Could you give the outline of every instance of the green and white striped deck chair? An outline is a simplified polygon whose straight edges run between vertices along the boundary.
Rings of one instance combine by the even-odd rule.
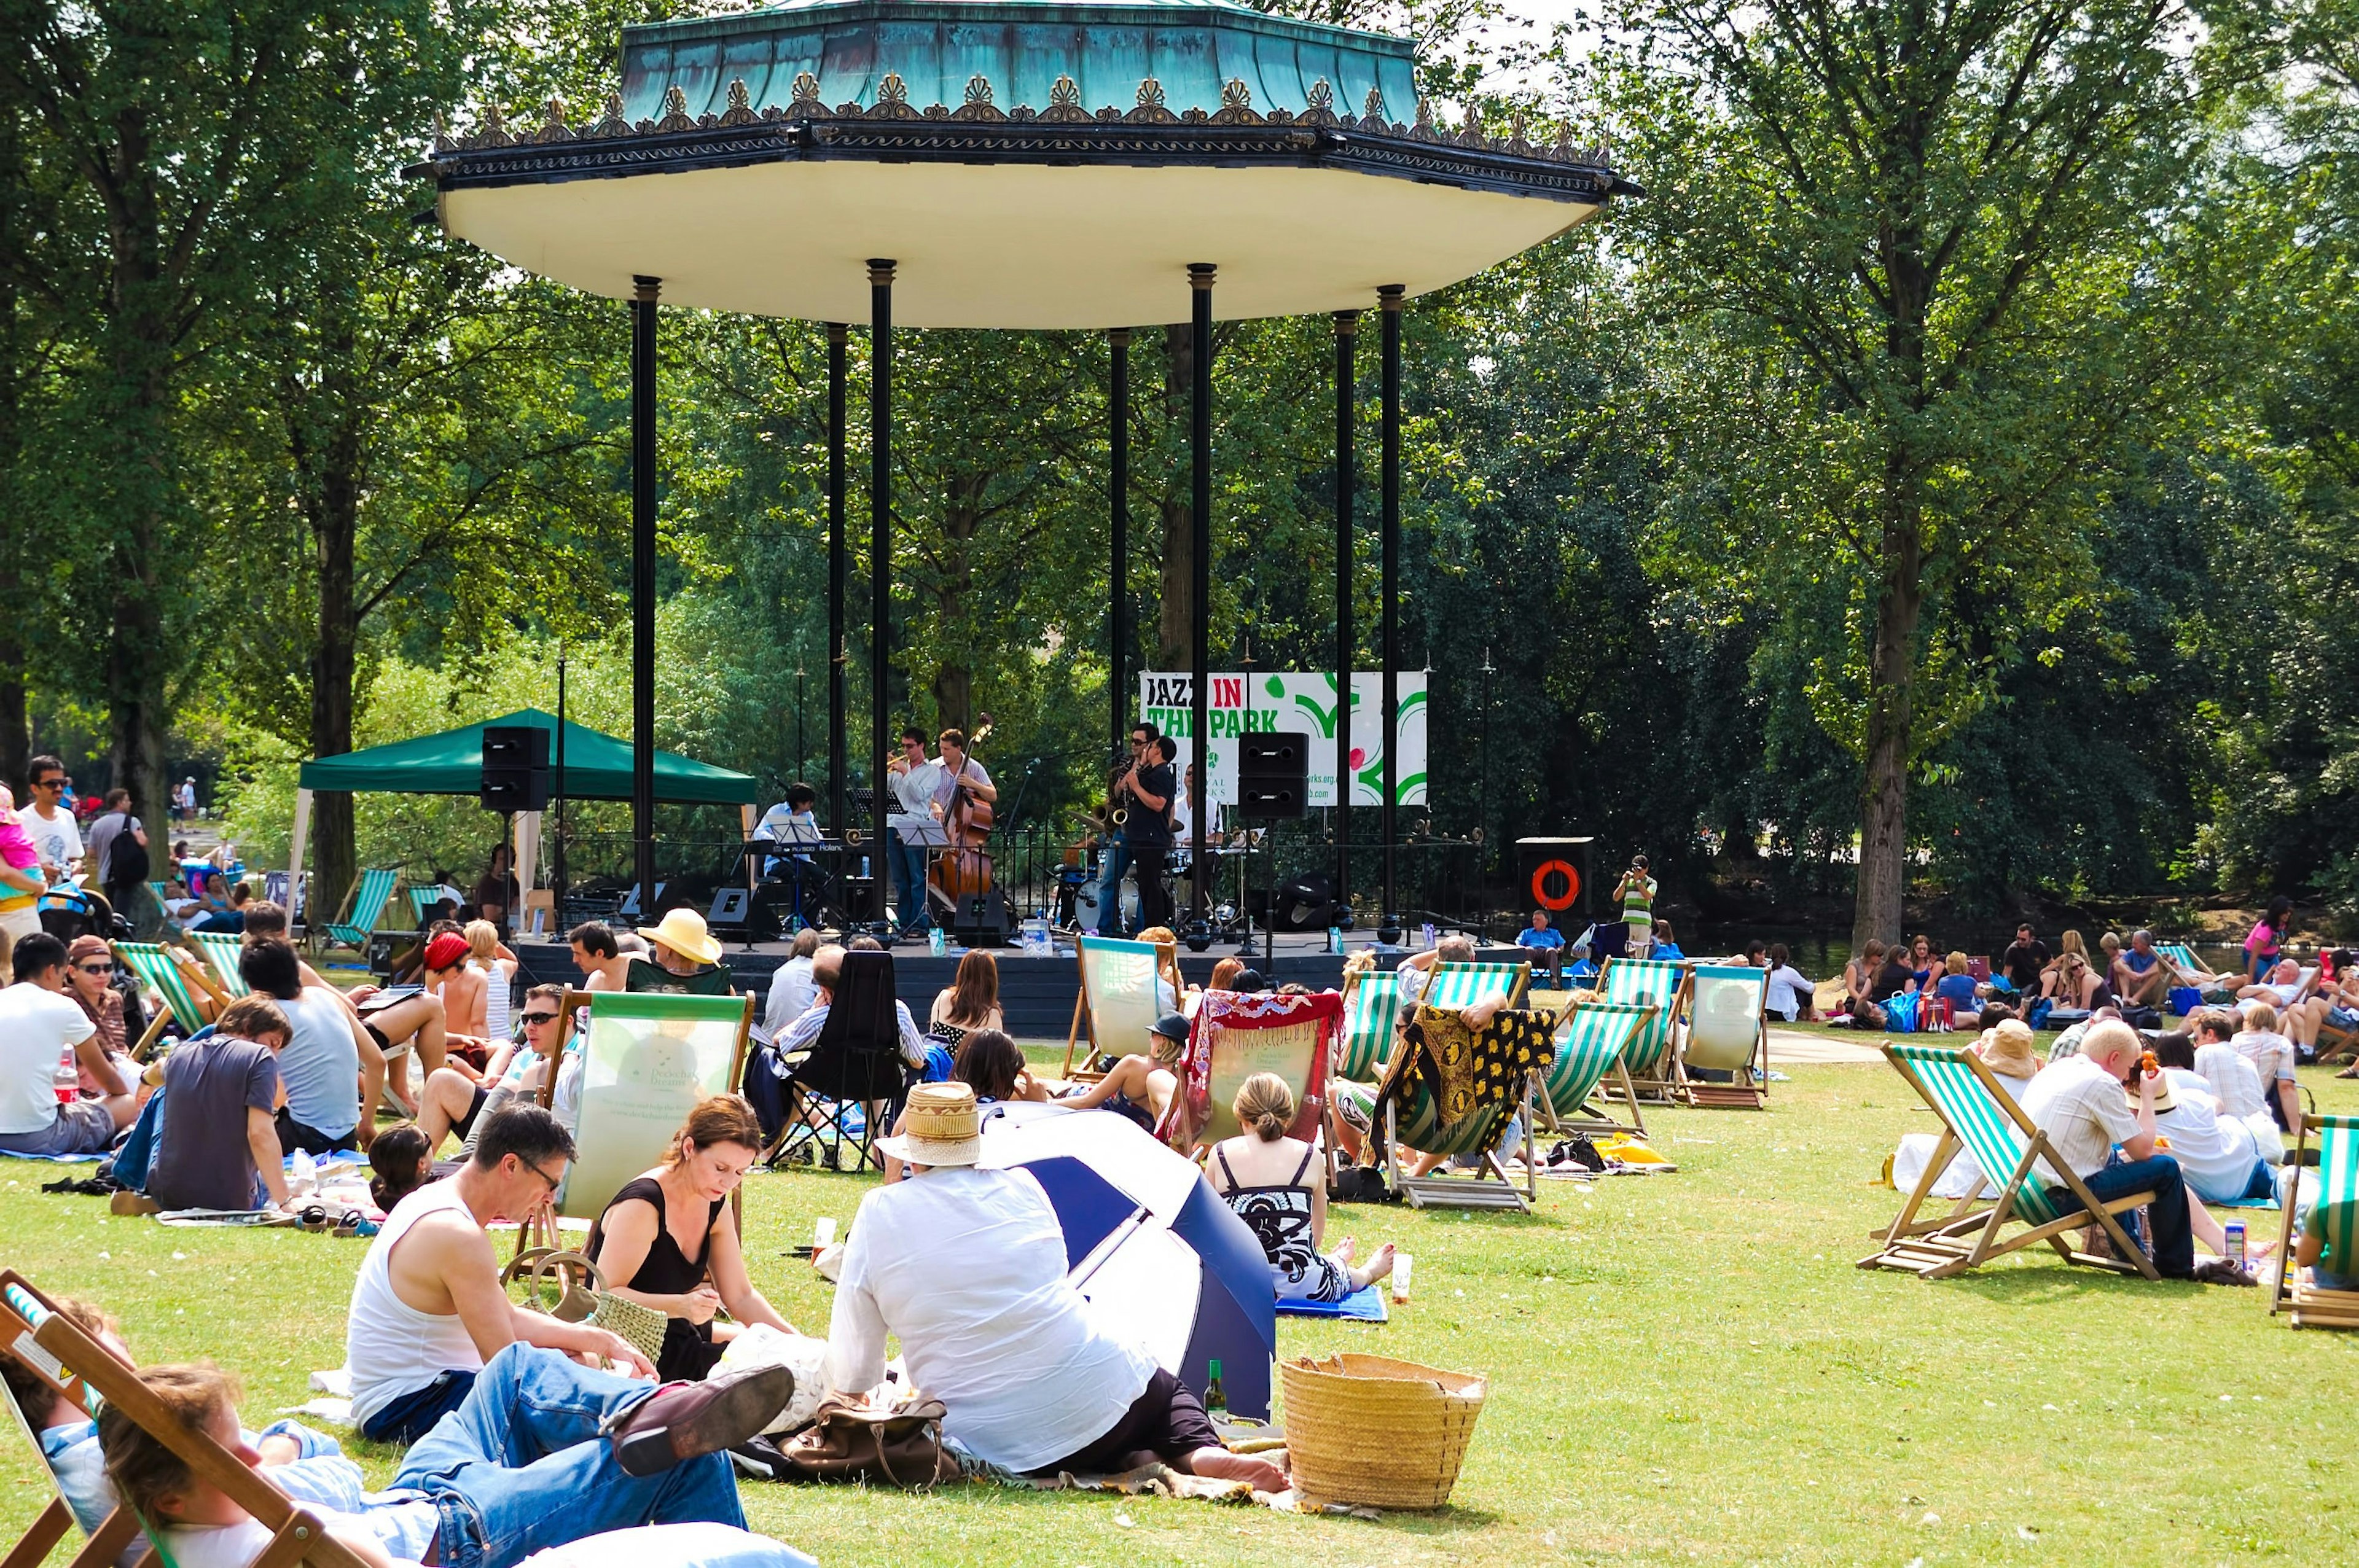
[[[1400,1008],[1399,978],[1394,973],[1370,970],[1360,974],[1353,982],[1346,1004],[1346,1013],[1330,1070],[1330,1076],[1364,1082],[1373,1080],[1380,1065],[1390,1055]]]
[[[201,967],[184,968],[165,946],[151,943],[116,942],[109,944],[118,964],[132,973],[145,987],[161,996],[166,1005],[158,1010],[132,1052],[136,1059],[144,1060],[168,1019],[178,1022],[184,1034],[190,1034],[209,1024],[213,1012],[229,1000]]]
[[[399,881],[399,871],[388,869],[365,869],[360,873],[347,900],[345,918],[322,922],[318,929],[335,946],[364,952],[370,936],[375,933],[385,908]]]
[[[250,989],[243,978],[238,965],[245,943],[242,935],[219,932],[188,933],[188,940],[210,964],[223,993],[232,1000],[250,995]]]
[[[1506,1007],[1515,1008],[1524,1005],[1530,972],[1528,962],[1506,963],[1437,962],[1419,997],[1420,1004],[1456,1011],[1494,996],[1503,997]]]
[[[439,900],[438,889],[429,887],[411,887],[408,892],[414,917],[422,923],[428,913]]]
[[[1554,1058],[1543,1081],[1542,1109],[1554,1128],[1566,1130],[1645,1134],[1643,1117],[1623,1057],[1631,1042],[1652,1019],[1655,1009],[1593,1001],[1568,1009]],[[1598,1088],[1609,1074],[1617,1077],[1634,1115],[1627,1127],[1597,1109]]]
[[[1691,1106],[1764,1108],[1768,1072],[1766,1020],[1767,970],[1748,966],[1696,964],[1690,972],[1684,1017],[1680,1021],[1674,1065],[1683,1094]],[[1728,1072],[1732,1079],[1725,1083],[1699,1081],[1690,1075],[1694,1068]]]
[[[132,1422],[172,1453],[195,1479],[218,1488],[238,1508],[271,1532],[272,1539],[252,1561],[259,1568],[362,1568],[362,1559],[328,1532],[317,1510],[293,1500],[267,1478],[268,1471],[250,1468],[207,1433],[188,1428],[124,1361],[93,1339],[13,1270],[0,1271],[0,1353],[94,1414],[103,1405]],[[77,1568],[114,1563],[141,1534],[142,1521],[132,1509],[117,1504],[71,1562]],[[5,1556],[8,1564],[38,1564],[56,1552],[75,1520],[60,1492]],[[151,1541],[139,1563],[175,1568],[170,1553]]]
[[[2067,1261],[2159,1279],[2158,1271],[2115,1217],[2153,1201],[2151,1191],[2100,1201],[2056,1154],[2052,1146],[1979,1056],[1963,1048],[1886,1043],[1885,1055],[1943,1122],[1943,1134],[1919,1183],[1884,1238],[1884,1250],[1859,1262],[1861,1269],[1895,1269],[1935,1280],[1974,1269],[1994,1259],[2044,1241]],[[1918,1212],[1961,1145],[1975,1156],[1998,1198],[1983,1207],[1973,1196],[1960,1201],[1949,1216],[1929,1225],[1918,1221]],[[2102,1226],[2113,1245],[2110,1258],[2074,1250],[2065,1235],[2093,1223]],[[2048,1186],[2035,1162],[2043,1159],[2062,1178],[2056,1187]]]
[[[1537,1195],[1537,1162],[1533,1131],[1533,1074],[1526,1075],[1518,1099],[1484,1105],[1447,1124],[1441,1120],[1440,1105],[1411,1072],[1412,1052],[1396,1052],[1385,1086],[1377,1091],[1384,1108],[1385,1159],[1393,1185],[1413,1207],[1511,1208],[1528,1214]],[[1408,1176],[1398,1160],[1403,1147],[1426,1155],[1480,1158],[1485,1174]],[[1524,1184],[1518,1188],[1500,1159],[1499,1148],[1518,1112],[1523,1134]],[[1397,1080],[1398,1093],[1387,1095]]]
[[[2284,1220],[2277,1257],[2284,1260],[2277,1288],[2271,1293],[2270,1314],[2289,1307],[2291,1325],[2359,1328],[2359,1291],[2323,1290],[2306,1281],[2293,1263],[2300,1185],[2306,1180],[2317,1181],[2316,1209],[2325,1237],[2321,1264],[2343,1278],[2359,1274],[2359,1114],[2317,1115],[2306,1115],[2295,1154],[2287,1161],[2288,1184],[2283,1201]],[[2318,1162],[2314,1178],[2305,1170],[2303,1149],[2308,1145],[2313,1127],[2317,1132]]]
[[[1618,1005],[1655,1007],[1656,1017],[1640,1030],[1625,1052],[1625,1063],[1636,1089],[1664,1100],[1674,1097],[1678,1089],[1671,1057],[1674,1022],[1685,1009],[1689,977],[1685,964],[1671,960],[1641,960],[1617,957],[1608,958],[1596,986],[1603,1000]]]

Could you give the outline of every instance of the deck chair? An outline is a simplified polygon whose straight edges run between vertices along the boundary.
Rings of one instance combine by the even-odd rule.
[[[1344,999],[1345,1011],[1329,1069],[1331,1077],[1373,1082],[1382,1063],[1390,1056],[1400,1007],[1399,978],[1396,973],[1369,970],[1356,975]]]
[[[1693,1107],[1765,1107],[1768,1070],[1766,1012],[1767,971],[1751,967],[1698,964],[1690,969],[1686,993],[1686,1009],[1672,1065],[1683,1097]],[[1728,1072],[1732,1078],[1726,1083],[1702,1081],[1691,1076],[1694,1068]]]
[[[1545,1072],[1552,1055],[1555,1014],[1506,1010],[1495,1015],[1483,1033],[1519,1030],[1538,1043],[1528,1062],[1516,1072],[1517,1088],[1513,1098],[1489,1098],[1451,1118],[1441,1101],[1435,1052],[1450,1053],[1465,1044],[1451,1037],[1470,1034],[1453,1011],[1420,1005],[1377,1093],[1375,1125],[1382,1130],[1383,1158],[1394,1187],[1413,1207],[1507,1208],[1528,1214],[1537,1196],[1537,1158],[1533,1136],[1534,1079]],[[1403,1147],[1426,1154],[1478,1158],[1483,1174],[1408,1176],[1397,1156]],[[1523,1132],[1524,1182],[1519,1188],[1500,1160],[1499,1147],[1518,1119]]]
[[[1909,1271],[1930,1280],[1948,1277],[2043,1241],[2068,1261],[2158,1280],[2155,1266],[2116,1217],[2153,1201],[2151,1191],[2101,1202],[2055,1154],[2052,1146],[1979,1056],[1963,1048],[1888,1044],[1882,1048],[1893,1065],[1941,1120],[1944,1131],[1925,1172],[1884,1237],[1884,1249],[1856,1266]],[[1918,1212],[1961,1146],[1973,1152],[1997,1198],[1990,1203],[1970,1195],[1937,1222],[1920,1223]],[[2107,1258],[2075,1250],[2064,1235],[2094,1222],[2111,1240],[2113,1255]],[[2079,1204],[2058,1203],[2037,1167],[2042,1158],[2060,1174],[2061,1185]],[[2006,1234],[2010,1224],[2027,1227]]]
[[[361,1558],[327,1534],[320,1515],[298,1504],[205,1433],[188,1432],[116,1356],[92,1338],[13,1270],[0,1270],[0,1350],[95,1414],[103,1404],[124,1413],[176,1454],[200,1479],[215,1487],[275,1535],[255,1563],[255,1568],[363,1568]],[[61,1495],[57,1495],[4,1559],[8,1568],[35,1568],[55,1550],[75,1521]],[[131,1509],[118,1505],[71,1561],[72,1568],[107,1568],[141,1533],[142,1522]],[[151,1540],[139,1568],[168,1568],[168,1560]]]
[[[422,927],[429,914],[440,899],[439,889],[431,887],[411,887],[407,891],[415,922]]]
[[[369,939],[376,932],[381,916],[401,877],[397,871],[388,869],[365,869],[360,872],[345,903],[342,918],[321,922],[316,930],[328,939],[325,945],[365,952]]]
[[[1689,976],[1686,964],[1673,960],[1640,960],[1619,957],[1607,959],[1596,987],[1603,1000],[1619,1005],[1656,1008],[1655,1020],[1641,1028],[1625,1053],[1625,1063],[1636,1091],[1664,1101],[1678,1097],[1679,1087],[1671,1060],[1674,1022],[1685,1010]]]
[[[206,1027],[214,1012],[231,999],[202,968],[183,968],[165,946],[152,943],[110,942],[115,960],[147,986],[160,994],[165,1001],[133,1048],[134,1059],[145,1061],[168,1020],[178,1022],[185,1036]]]
[[[1294,1094],[1297,1110],[1287,1135],[1310,1142],[1318,1141],[1326,1117],[1329,1064],[1344,1010],[1341,999],[1332,992],[1286,996],[1207,992],[1194,1021],[1178,1088],[1156,1133],[1168,1144],[1183,1153],[1240,1135],[1244,1130],[1234,1115],[1234,1099],[1247,1077],[1268,1071],[1285,1080]]]
[[[1060,1076],[1069,1079],[1093,1079],[1102,1076],[1091,1064],[1097,1055],[1145,1053],[1153,1025],[1164,1012],[1155,982],[1159,978],[1170,984],[1174,997],[1183,994],[1173,948],[1157,944],[1083,935],[1075,939],[1081,981]],[[1074,1054],[1085,1026],[1093,1052],[1079,1072],[1074,1067]]]
[[[907,1095],[913,1071],[901,1057],[892,956],[885,952],[859,951],[844,953],[842,971],[820,1034],[803,1059],[784,1065],[788,1111],[781,1130],[764,1158],[775,1166],[807,1146],[820,1153],[823,1132],[857,1151],[853,1170],[884,1167],[875,1141],[888,1131]],[[856,1136],[848,1123],[855,1108],[863,1114]]]
[[[1522,1007],[1528,989],[1530,967],[1527,960],[1508,963],[1438,962],[1435,966],[1419,998],[1420,1004],[1456,1011],[1495,995],[1503,997],[1507,1008]]]
[[[251,994],[240,970],[239,961],[244,946],[244,938],[239,935],[219,932],[187,933],[187,940],[209,964],[223,993],[233,1000]]]
[[[1594,1001],[1568,1008],[1554,1058],[1542,1082],[1539,1108],[1553,1130],[1589,1132],[1627,1132],[1645,1137],[1643,1117],[1623,1058],[1631,1043],[1653,1019],[1655,1009]],[[1617,1077],[1633,1114],[1627,1126],[1607,1116],[1598,1105],[1598,1088],[1609,1074]]]
[[[2325,1259],[2336,1272],[2347,1276],[2359,1271],[2359,1118],[2357,1115],[2306,1115],[2294,1154],[2288,1160],[2278,1258],[2282,1260],[2277,1285],[2271,1294],[2269,1314],[2288,1309],[2292,1327],[2359,1328],[2359,1292],[2327,1290],[2299,1281],[2293,1262],[2299,1194],[2305,1173],[2305,1152],[2312,1126],[2318,1130],[2317,1206],[2327,1215]]]

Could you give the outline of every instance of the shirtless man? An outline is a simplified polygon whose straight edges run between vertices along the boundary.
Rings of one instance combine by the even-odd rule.
[[[585,977],[584,989],[620,991],[625,989],[629,956],[623,953],[614,933],[601,922],[590,921],[576,926],[569,935],[573,962]]]
[[[500,1267],[484,1227],[495,1221],[525,1221],[549,1205],[574,1152],[571,1138],[549,1112],[533,1105],[509,1105],[489,1117],[471,1161],[450,1179],[419,1188],[396,1207],[361,1265],[349,1314],[347,1351],[355,1421],[364,1435],[376,1442],[414,1443],[463,1400],[487,1359],[516,1341],[561,1350],[583,1359],[603,1356],[631,1375],[653,1377],[652,1364],[622,1336],[585,1323],[572,1325],[512,1303],[500,1283]]]

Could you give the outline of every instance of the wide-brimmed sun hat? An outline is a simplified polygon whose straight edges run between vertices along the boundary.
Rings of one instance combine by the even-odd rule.
[[[704,917],[691,909],[675,908],[666,914],[658,926],[637,928],[639,935],[699,964],[707,965],[718,962],[723,952],[723,945],[711,935]]]
[[[2034,1033],[2021,1020],[2008,1019],[1999,1022],[1979,1044],[1979,1054],[1994,1073],[2009,1077],[2029,1077],[2044,1065],[2034,1050]]]
[[[902,1120],[903,1132],[877,1140],[877,1147],[890,1156],[908,1163],[929,1166],[974,1165],[982,1152],[981,1120],[976,1095],[971,1086],[955,1081],[919,1085],[910,1091]]]

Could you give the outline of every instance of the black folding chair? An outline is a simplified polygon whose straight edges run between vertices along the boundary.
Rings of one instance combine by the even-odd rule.
[[[853,1170],[883,1167],[874,1144],[897,1118],[916,1074],[900,1056],[898,1019],[892,958],[886,952],[848,951],[826,1020],[810,1053],[799,1062],[783,1064],[788,1105],[783,1130],[766,1157],[774,1166],[789,1161],[807,1145],[818,1155],[823,1134],[857,1151]],[[857,1108],[863,1122],[856,1135],[847,1127],[851,1113]]]

